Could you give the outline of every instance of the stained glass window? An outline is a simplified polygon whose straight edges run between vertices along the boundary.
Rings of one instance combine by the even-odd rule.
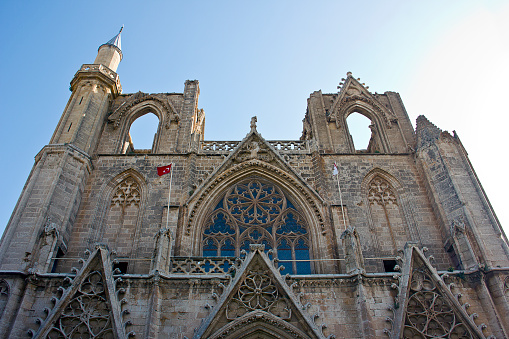
[[[249,251],[249,244],[264,244],[266,250],[273,249],[281,263],[285,268],[281,273],[300,274],[311,274],[309,242],[309,235],[304,219],[280,188],[273,184],[257,178],[253,178],[236,184],[230,188],[220,200],[212,212],[208,216],[203,234],[203,256],[239,256],[241,250]]]

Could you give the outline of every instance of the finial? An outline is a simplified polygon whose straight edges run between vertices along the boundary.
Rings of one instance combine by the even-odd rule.
[[[122,25],[120,29],[118,34],[120,34],[122,31],[124,27],[124,25]]]
[[[256,127],[257,118],[258,117],[254,116],[251,118],[251,122],[250,125],[251,131],[256,131],[257,125]]]
[[[352,76],[352,72],[347,72],[347,77]]]

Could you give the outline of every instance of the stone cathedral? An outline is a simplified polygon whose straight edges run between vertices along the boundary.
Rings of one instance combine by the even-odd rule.
[[[420,115],[414,130],[398,92],[373,93],[349,72],[336,93],[313,92],[308,99],[301,140],[267,140],[257,131],[256,117],[246,124],[246,137],[239,141],[208,141],[204,139],[205,114],[198,104],[199,82],[187,80],[182,93],[123,93],[116,70],[122,58],[120,33],[99,48],[95,63],[82,65],[71,80],[71,96],[50,141],[35,157],[35,163],[0,242],[0,338],[463,338],[509,338],[509,243],[456,133],[445,132]],[[139,149],[130,136],[132,122],[149,112],[160,119],[151,149]],[[346,117],[359,113],[370,120],[371,138],[366,149],[355,148]],[[168,174],[158,176],[157,167],[172,165]]]

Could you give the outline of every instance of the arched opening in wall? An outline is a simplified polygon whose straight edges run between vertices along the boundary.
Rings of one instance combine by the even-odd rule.
[[[379,153],[380,151],[376,144],[373,126],[374,126],[373,122],[363,114],[357,112],[353,112],[348,116],[346,120],[348,127],[348,129],[354,145],[355,151],[361,153]]]
[[[138,118],[131,124],[127,138],[124,145],[123,153],[151,153],[155,144],[159,121],[158,117],[154,113],[150,112]]]

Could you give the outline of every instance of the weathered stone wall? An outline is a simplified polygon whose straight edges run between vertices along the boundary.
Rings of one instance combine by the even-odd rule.
[[[333,334],[338,338],[364,338],[369,335],[376,337],[385,337],[384,329],[391,330],[391,323],[386,320],[394,318],[390,308],[405,307],[395,305],[396,290],[392,287],[399,273],[381,275],[367,274],[360,281],[358,276],[337,275],[329,277],[293,277],[287,281],[289,285],[295,284],[293,291],[296,295],[300,295],[304,314],[314,319],[317,326],[324,324],[323,332],[325,336]],[[149,332],[155,333],[155,338],[192,338],[196,330],[218,304],[213,294],[221,295],[223,289],[218,284],[228,285],[228,280],[220,276],[213,277],[205,275],[157,277],[127,275],[122,277],[125,288],[124,297],[129,310],[128,319],[130,323],[127,329],[136,333],[136,337],[146,337]],[[51,310],[55,305],[51,297],[61,297],[60,286],[69,286],[60,275],[44,275],[27,277],[2,273],[0,277],[10,284],[10,291],[6,316],[15,314],[15,321],[10,328],[2,316],[1,324],[5,338],[10,331],[10,337],[24,337],[30,328],[35,334],[40,327],[39,318],[43,323],[48,314],[43,309]],[[493,307],[481,290],[483,286],[478,274],[450,273],[446,280],[447,284],[454,283],[453,292],[460,295],[461,304],[468,304],[467,313],[474,316],[476,324],[484,323],[488,326],[483,332],[486,337],[491,334],[503,338],[503,332],[499,330],[500,326],[493,314]]]

